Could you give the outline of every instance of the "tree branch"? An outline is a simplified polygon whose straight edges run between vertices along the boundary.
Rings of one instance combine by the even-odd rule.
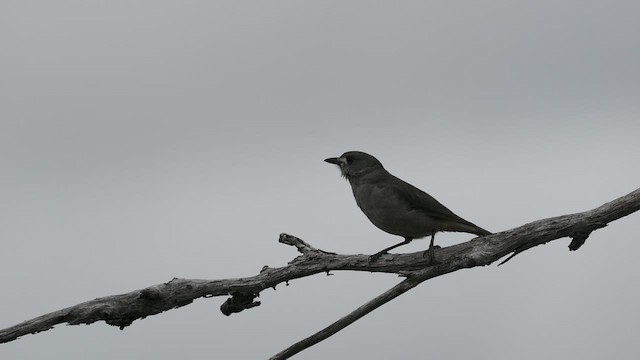
[[[440,264],[421,270],[409,273],[406,279],[393,287],[364,304],[352,312],[311,336],[304,339],[294,344],[269,359],[276,360],[286,359],[305,349],[314,345],[326,339],[374,310],[427,280],[431,278],[458,270],[465,267],[470,267],[469,264],[465,264],[465,260],[458,260],[444,264]]]
[[[516,255],[533,247],[564,237],[571,237],[570,250],[576,250],[582,246],[592,231],[604,227],[610,222],[640,210],[640,188],[628,194],[592,210],[535,221],[507,231],[473,239],[467,242],[439,249],[436,253],[437,265],[431,266],[420,252],[409,254],[386,254],[372,262],[367,255],[343,255],[326,252],[315,248],[295,236],[281,234],[279,239],[281,243],[296,247],[301,254],[285,266],[276,268],[264,267],[259,274],[251,277],[218,280],[178,279],[119,295],[102,297],[34,318],[0,331],[0,343],[12,341],[24,335],[45,331],[60,323],[75,325],[102,321],[123,329],[136,320],[189,304],[199,297],[230,296],[221,306],[221,311],[226,315],[261,305],[256,299],[261,291],[290,280],[325,272],[343,270],[394,273],[405,276],[405,280],[314,335],[295,344],[276,355],[271,359],[285,359],[329,337],[368,313],[426,280],[464,268],[487,265],[509,254],[513,253],[504,263]]]

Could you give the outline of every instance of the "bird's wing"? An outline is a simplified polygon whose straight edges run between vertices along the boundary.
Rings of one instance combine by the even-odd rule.
[[[465,220],[454,213],[431,196],[423,191],[408,183],[392,175],[391,174],[393,180],[391,182],[395,192],[407,202],[411,208],[422,211],[429,216],[436,219],[455,222],[468,225],[475,227],[475,225]]]

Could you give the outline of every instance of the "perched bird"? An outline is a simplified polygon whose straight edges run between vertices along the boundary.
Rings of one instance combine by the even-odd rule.
[[[363,212],[374,225],[385,232],[404,237],[404,241],[384,249],[371,256],[372,260],[399,246],[410,243],[414,239],[422,238],[431,235],[431,240],[429,248],[424,254],[429,256],[432,263],[434,259],[434,241],[435,233],[439,231],[462,232],[475,234],[480,236],[492,233],[458,216],[428,194],[417,188],[390,174],[376,158],[363,152],[355,151],[350,151],[336,158],[328,158],[323,161],[339,166],[342,176],[349,181],[357,204]]]

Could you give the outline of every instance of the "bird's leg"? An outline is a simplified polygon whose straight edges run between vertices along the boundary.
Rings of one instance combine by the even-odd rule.
[[[429,256],[430,265],[435,263],[434,250],[434,246],[435,232],[433,232],[431,236],[430,245],[428,249],[423,253],[423,257],[426,257],[428,254]]]
[[[410,237],[405,237],[404,241],[384,249],[370,256],[370,261],[372,261],[376,259],[382,255],[387,253],[391,250],[400,246],[408,244],[414,239]]]

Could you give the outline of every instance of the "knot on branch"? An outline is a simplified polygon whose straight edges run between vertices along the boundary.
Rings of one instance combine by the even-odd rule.
[[[124,330],[124,328],[130,326],[136,318],[134,317],[123,317],[121,318],[115,318],[107,319],[103,320],[109,325],[115,326],[119,328],[120,330]]]
[[[231,293],[231,297],[226,300],[220,307],[221,312],[225,315],[228,316],[233,313],[237,313],[242,311],[246,309],[252,308],[261,305],[260,301],[252,301],[260,294],[249,292],[235,292]]]
[[[606,226],[606,223],[597,222],[589,225],[586,221],[580,221],[574,225],[570,236],[572,240],[568,247],[570,251],[574,251],[579,249],[585,242],[591,233],[591,232],[595,230]]]
[[[158,301],[164,298],[162,291],[156,286],[151,286],[153,287],[148,287],[140,291],[139,298],[143,300],[156,301]]]

